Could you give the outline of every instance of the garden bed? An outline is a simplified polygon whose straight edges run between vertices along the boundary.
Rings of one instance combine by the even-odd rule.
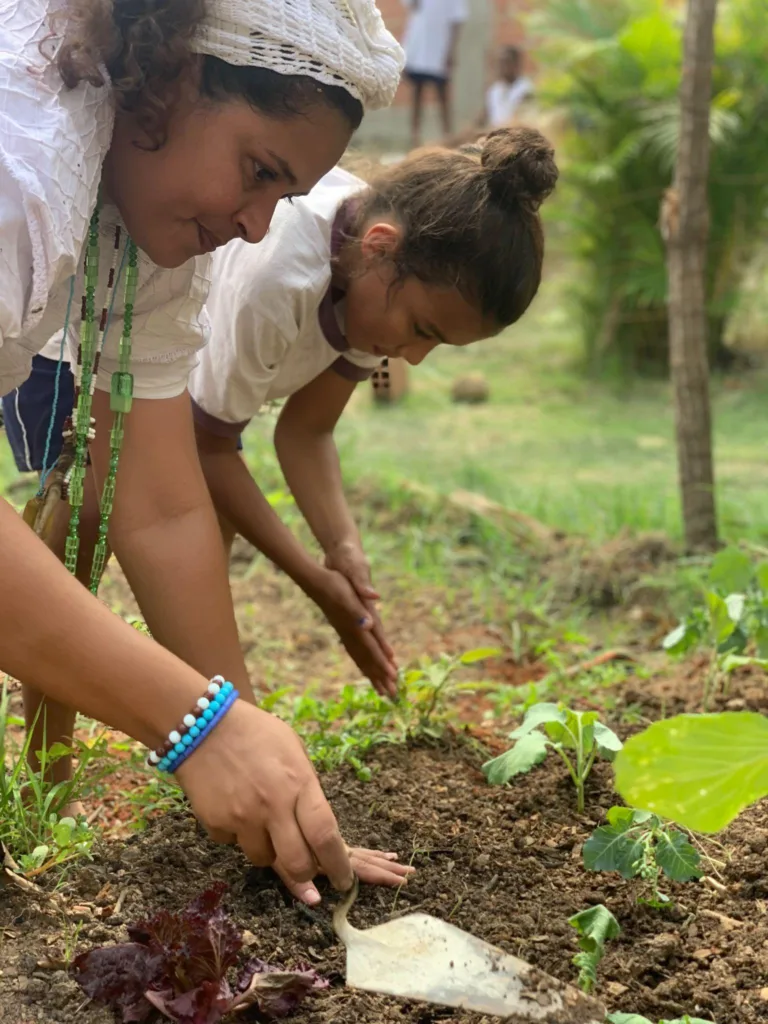
[[[637,903],[643,882],[625,882],[617,875],[585,872],[580,846],[613,802],[611,766],[598,763],[587,785],[587,817],[575,814],[573,789],[560,762],[549,760],[509,788],[488,788],[479,770],[482,755],[471,745],[458,742],[437,747],[380,748],[372,782],[359,782],[347,769],[324,777],[324,783],[349,842],[395,850],[418,866],[418,874],[401,893],[365,888],[352,916],[355,925],[366,926],[415,908],[444,918],[568,981],[574,981],[575,936],[566,919],[593,903],[604,903],[620,921],[623,936],[610,944],[599,971],[600,994],[610,1009],[642,1013],[654,1020],[692,1014],[722,1024],[758,1024],[768,1016],[768,806],[753,806],[723,835],[711,852],[723,866],[703,866],[712,880],[665,886],[675,905],[664,912]],[[76,943],[78,950],[126,937],[123,924],[162,907],[178,908],[218,878],[230,883],[226,907],[246,935],[249,954],[290,963],[306,959],[331,981],[331,988],[303,1007],[295,1018],[309,1024],[426,1024],[433,1021],[490,1024],[489,1018],[346,991],[343,986],[344,957],[329,925],[333,896],[315,912],[294,904],[270,873],[249,869],[237,851],[210,844],[191,817],[167,816],[124,844],[105,843],[94,861],[65,883],[56,906],[11,888],[0,890],[0,1021],[4,1024],[30,1024],[35,1021],[105,1024],[113,1019],[108,1011],[88,1004],[59,963],[67,934],[73,944],[78,920],[83,922]]]

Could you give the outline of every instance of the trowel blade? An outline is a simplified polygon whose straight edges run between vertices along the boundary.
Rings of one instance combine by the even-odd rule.
[[[336,922],[338,933],[347,946],[347,984],[353,988],[469,1010],[518,1022],[542,1021],[548,1024],[603,1024],[606,1011],[597,1001],[501,950],[482,941],[448,923],[418,912],[363,931],[352,928],[346,920]]]

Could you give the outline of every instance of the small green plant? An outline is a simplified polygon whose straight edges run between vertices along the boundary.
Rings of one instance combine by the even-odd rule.
[[[654,1022],[645,1017],[638,1014],[630,1013],[617,1012],[608,1015],[607,1020],[608,1024],[654,1024]],[[664,1019],[659,1021],[658,1024],[713,1024],[712,1021],[686,1015],[681,1018],[670,1020]]]
[[[605,945],[607,941],[618,937],[621,932],[619,924],[613,914],[604,905],[599,904],[578,913],[569,919],[568,924],[575,928],[579,936],[580,952],[573,957],[573,964],[579,968],[578,985],[587,994],[592,993],[597,983],[597,968],[605,953]]]
[[[399,706],[408,735],[425,735],[437,738],[443,733],[448,713],[448,701],[459,693],[476,690],[481,684],[457,681],[453,678],[459,669],[502,654],[499,648],[478,648],[456,656],[441,654],[435,661],[424,657],[416,668],[406,670],[402,675],[399,699]]]
[[[0,774],[0,840],[8,849],[22,870],[30,876],[38,876],[55,867],[59,868],[79,858],[89,856],[95,833],[82,818],[77,820],[61,813],[68,805],[83,798],[98,781],[114,770],[107,758],[107,741],[99,737],[88,743],[78,741],[71,747],[58,743],[38,752],[40,771],[33,771],[28,764],[30,734],[20,746],[11,741],[10,727],[23,725],[23,721],[10,714],[8,689],[5,685],[0,692],[0,755],[4,769]],[[66,782],[50,783],[46,777],[50,766],[61,758],[74,755],[75,765],[71,779]]]
[[[768,795],[768,717],[753,712],[725,712],[720,714],[680,715],[655,723],[629,740],[616,759],[616,789],[627,803],[672,820],[695,832],[713,833],[725,828],[745,807]]]
[[[586,869],[597,871],[617,871],[624,879],[640,878],[647,882],[652,895],[642,901],[657,908],[670,904],[670,898],[660,891],[659,884],[662,875],[675,882],[686,882],[701,876],[699,853],[684,834],[652,813],[618,806],[607,811],[608,825],[597,828],[583,846],[583,858]]]
[[[727,684],[731,672],[736,668],[752,664],[768,667],[768,562],[754,567],[749,557],[738,548],[728,548],[718,553],[713,560],[704,594],[704,607],[694,608],[664,640],[662,645],[669,654],[679,656],[702,646],[710,649],[710,660],[705,682],[704,703],[706,707],[711,691]]]
[[[622,742],[614,732],[598,720],[598,713],[574,711],[561,704],[539,703],[529,709],[521,725],[510,734],[509,738],[515,741],[514,746],[503,754],[485,763],[482,770],[491,784],[503,785],[518,774],[525,773],[545,759],[548,750],[554,750],[564,762],[577,791],[577,806],[580,813],[585,808],[584,787],[595,760],[599,756],[611,761],[622,747]]]

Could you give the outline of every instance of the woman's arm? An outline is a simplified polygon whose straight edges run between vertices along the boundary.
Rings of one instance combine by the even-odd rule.
[[[114,507],[109,528],[110,540],[155,640],[207,677],[220,673],[231,679],[246,700],[254,700],[238,637],[228,578],[228,568],[216,517],[197,456],[189,397],[186,392],[175,398],[158,400],[136,399],[125,421],[125,434],[120,458]],[[109,395],[98,391],[93,398],[97,430],[91,449],[94,469],[101,489],[109,459]]]
[[[125,732],[151,747],[157,746],[204,691],[207,680],[152,640],[139,634],[90,595],[68,572],[5,501],[0,503],[0,668],[18,678],[32,679],[45,694]],[[238,701],[209,737],[179,770],[179,779],[203,825],[220,841],[236,840],[256,865],[272,865],[278,856],[284,876],[303,881],[314,876],[318,862],[338,889],[348,888],[352,880],[349,857],[330,808],[297,737],[289,727],[267,713]]]

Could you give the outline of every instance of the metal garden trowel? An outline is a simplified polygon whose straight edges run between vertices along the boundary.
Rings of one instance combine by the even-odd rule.
[[[335,909],[333,921],[335,931],[347,948],[346,983],[352,988],[464,1009],[517,1022],[540,1021],[549,1024],[603,1024],[606,1010],[595,1000],[524,962],[439,919],[420,913],[410,914],[363,931],[350,926],[347,916],[359,893],[356,879],[354,886]]]

